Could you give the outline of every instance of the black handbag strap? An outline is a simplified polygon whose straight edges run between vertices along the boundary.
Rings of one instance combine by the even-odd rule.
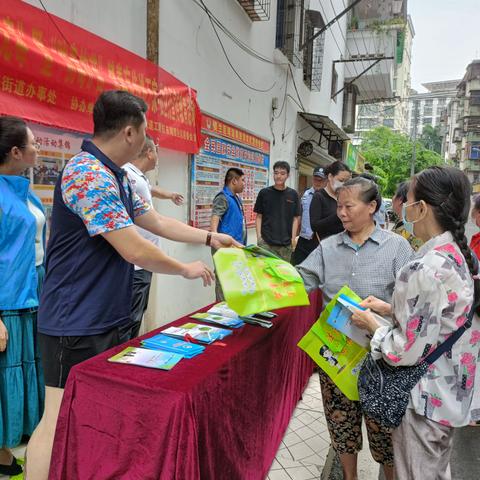
[[[440,345],[430,354],[424,359],[425,362],[431,365],[441,356],[445,353],[451,350],[453,346],[467,330],[471,327],[474,314],[476,309],[476,305],[473,305],[468,315],[467,322],[458,329],[446,340]]]

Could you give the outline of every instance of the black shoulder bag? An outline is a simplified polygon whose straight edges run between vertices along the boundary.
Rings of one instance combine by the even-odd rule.
[[[358,386],[360,401],[363,411],[382,425],[395,428],[399,426],[406,412],[410,397],[411,391],[427,371],[429,367],[433,363],[445,353],[449,351],[455,343],[472,324],[472,320],[475,313],[476,305],[474,305],[469,313],[468,318],[464,325],[457,330],[422,361],[418,365],[401,367],[390,366],[382,359],[375,361],[370,352],[366,357],[359,373]]]

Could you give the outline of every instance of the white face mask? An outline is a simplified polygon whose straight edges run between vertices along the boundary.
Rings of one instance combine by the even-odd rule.
[[[338,180],[334,180],[333,183],[333,189],[336,193],[342,186],[343,188],[344,182]]]

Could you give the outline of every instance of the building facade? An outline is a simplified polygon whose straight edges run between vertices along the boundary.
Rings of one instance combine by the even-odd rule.
[[[411,17],[407,13],[407,1],[403,2],[391,2],[388,8],[384,2],[376,2],[372,5],[360,3],[358,9],[353,12],[350,21],[350,37],[352,41],[352,48],[358,47],[358,51],[365,55],[380,57],[384,51],[389,60],[383,60],[371,70],[375,72],[388,72],[388,76],[377,75],[372,78],[366,78],[366,82],[370,82],[372,96],[360,99],[357,111],[357,119],[356,128],[353,140],[354,144],[360,144],[365,133],[378,126],[384,126],[399,132],[407,132],[408,97],[410,89],[411,78],[410,73],[412,44],[415,33]],[[361,45],[365,47],[362,51]]]
[[[448,81],[442,81],[425,83],[421,85],[429,92],[423,93],[419,93],[415,90],[411,90],[408,106],[408,131],[412,138],[416,124],[417,138],[421,135],[425,126],[440,127],[443,112],[451,100],[456,97],[457,91],[457,86],[461,80],[450,80]]]
[[[474,60],[467,67],[465,75],[461,81],[457,81],[455,93],[445,109],[442,119],[443,147],[444,158],[466,172],[476,191],[480,191],[480,60]]]

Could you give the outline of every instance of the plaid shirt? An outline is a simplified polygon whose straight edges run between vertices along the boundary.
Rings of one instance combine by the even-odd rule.
[[[396,276],[399,271],[412,257],[414,253],[408,241],[398,235],[383,229],[377,226],[362,246],[355,245],[346,231],[340,233],[323,240],[304,262],[297,267],[308,291],[318,288],[322,290],[325,302],[329,302],[342,286],[347,285],[362,298],[372,295],[387,302],[391,301]]]

